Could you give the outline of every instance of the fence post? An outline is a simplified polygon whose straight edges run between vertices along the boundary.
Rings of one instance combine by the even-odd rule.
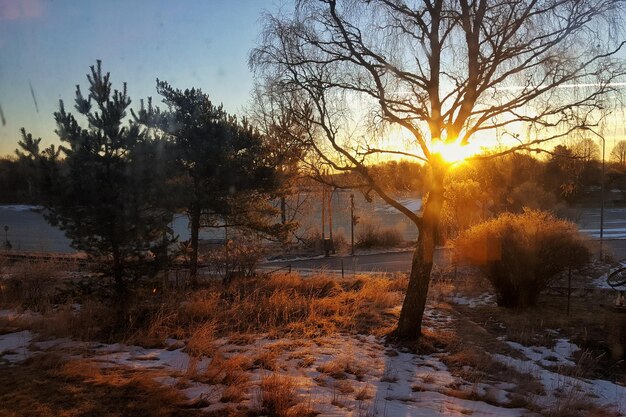
[[[571,265],[568,269],[568,283],[567,302],[567,314],[569,317],[570,313],[570,308],[571,288]]]

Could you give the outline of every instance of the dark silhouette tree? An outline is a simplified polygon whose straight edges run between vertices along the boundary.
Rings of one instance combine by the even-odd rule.
[[[547,140],[568,135],[576,129],[592,129],[597,125],[603,98],[613,90],[612,84],[626,71],[615,55],[623,45],[615,36],[624,3],[619,0],[532,0],[433,0],[413,2],[402,0],[303,0],[297,2],[294,12],[276,16],[268,15],[259,46],[252,52],[250,60],[260,79],[270,80],[278,97],[298,96],[298,100],[288,99],[292,111],[309,130],[308,141],[324,163],[333,171],[354,171],[385,201],[409,218],[419,230],[408,287],[395,335],[403,339],[416,339],[420,335],[444,196],[444,179],[452,164],[444,159],[440,148],[450,146],[462,147],[476,140],[480,131],[509,135],[517,143],[489,156],[537,148]],[[427,196],[421,213],[415,213],[387,192],[370,174],[369,166],[376,157],[400,156],[427,162],[430,172]],[[412,147],[382,146],[373,137],[392,133],[395,128],[412,141]],[[521,136],[520,131],[528,132],[528,137]]]
[[[87,121],[83,128],[77,118],[66,109],[62,99],[58,111],[54,115],[57,125],[56,132],[63,144],[60,149],[50,148],[39,153],[39,139],[35,140],[23,130],[22,150],[17,154],[37,162],[39,176],[38,185],[42,192],[46,218],[51,224],[59,226],[71,240],[71,245],[93,257],[111,261],[106,271],[113,276],[119,302],[126,296],[129,267],[138,261],[144,262],[155,245],[161,244],[171,221],[171,212],[157,204],[164,192],[157,153],[158,143],[148,137],[140,126],[132,121],[126,123],[127,109],[131,103],[125,83],[122,90],[113,90],[109,73],[103,74],[100,60],[87,76],[89,82],[88,93],[86,98],[77,84],[74,109]]]
[[[614,146],[611,152],[610,157],[611,162],[617,165],[617,167],[623,170],[626,169],[626,140],[621,140]]]
[[[270,149],[261,136],[246,120],[239,121],[236,117],[226,113],[221,106],[214,105],[206,94],[199,89],[175,89],[166,82],[157,80],[157,89],[168,109],[162,111],[149,100],[135,116],[137,121],[161,132],[169,142],[180,173],[179,206],[185,208],[190,220],[191,235],[190,276],[193,285],[197,282],[199,231],[205,227],[233,227],[243,231],[253,231],[269,237],[281,236],[285,229],[272,221],[276,213],[269,201],[277,192],[279,184],[275,161],[271,158]]]

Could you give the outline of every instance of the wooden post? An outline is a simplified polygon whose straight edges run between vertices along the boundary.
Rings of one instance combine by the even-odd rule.
[[[322,184],[322,232],[321,230],[322,238],[322,244],[324,244],[325,236],[325,222],[326,196],[326,190],[325,185]]]
[[[354,194],[350,194],[351,212],[351,255],[354,255],[354,228],[355,224],[354,209]]]
[[[570,313],[570,308],[571,288],[571,267],[569,267],[568,270],[568,283],[567,302],[567,314],[569,317]]]
[[[329,223],[329,234],[331,249],[331,253],[334,254],[335,252],[333,238],[333,234],[332,213],[332,190],[329,189],[328,196],[328,201]]]

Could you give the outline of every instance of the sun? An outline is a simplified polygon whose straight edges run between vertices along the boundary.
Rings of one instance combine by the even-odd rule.
[[[458,142],[446,143],[437,139],[431,145],[431,154],[439,154],[444,161],[451,163],[455,163],[460,162],[480,152],[480,150],[476,145],[468,144],[461,144]]]

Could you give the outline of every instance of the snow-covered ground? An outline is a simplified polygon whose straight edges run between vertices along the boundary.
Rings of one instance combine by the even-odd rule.
[[[407,208],[413,212],[418,212],[422,207],[422,198],[401,198],[397,200]],[[387,205],[377,205],[374,210],[378,212],[395,212],[397,211],[394,207]]]
[[[614,289],[608,284],[607,280],[609,272],[603,274],[597,278],[592,282],[592,286],[597,288],[608,289]],[[626,267],[626,260],[624,260],[620,263],[622,267]],[[615,271],[615,268],[612,268],[611,271]]]
[[[470,382],[453,373],[445,364],[446,351],[420,355],[386,344],[384,339],[371,336],[345,334],[313,339],[271,339],[264,335],[258,335],[244,342],[223,338],[212,341],[210,356],[190,357],[184,340],[166,339],[164,348],[146,348],[121,344],[106,344],[58,339],[41,340],[36,334],[24,330],[0,336],[0,361],[14,369],[26,358],[49,351],[64,355],[69,360],[87,360],[102,368],[116,366],[150,373],[157,382],[178,389],[194,404],[201,404],[207,411],[239,406],[254,408],[259,406],[263,381],[275,374],[292,382],[301,402],[309,404],[321,417],[340,416],[432,417],[437,416],[517,417],[537,415],[527,409],[510,407],[509,403],[519,388],[511,381],[486,380],[482,382]],[[563,396],[571,395],[620,411],[626,410],[626,387],[608,381],[577,378],[574,372],[561,372],[576,367],[574,355],[580,348],[561,336],[551,348],[544,346],[526,346],[510,341],[504,342],[519,355],[492,354],[494,359],[522,373],[532,375],[544,388],[545,392],[533,396],[530,401],[540,407],[548,407],[563,401]],[[447,310],[427,309],[426,322],[431,330],[449,329],[455,319]],[[225,395],[230,386],[225,378],[215,376],[222,372],[240,372],[245,374],[236,387],[244,393],[242,398],[230,401]],[[450,302],[475,307],[493,304],[493,295],[485,293],[476,298],[454,293]],[[2,310],[0,317],[11,320],[21,317],[11,310]]]

